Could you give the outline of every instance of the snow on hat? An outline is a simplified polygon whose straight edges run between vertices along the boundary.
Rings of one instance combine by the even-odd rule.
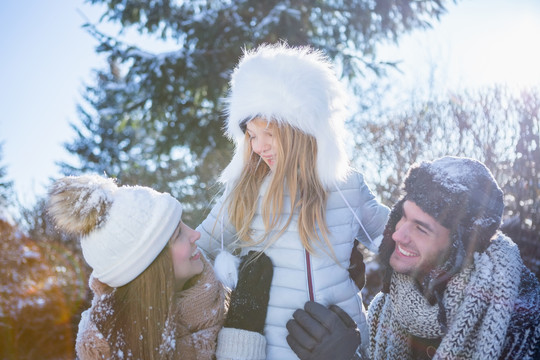
[[[346,176],[348,169],[348,158],[343,142],[346,136],[344,125],[346,113],[347,96],[330,63],[323,53],[308,47],[290,47],[285,44],[264,44],[251,51],[245,51],[231,77],[229,95],[226,101],[226,111],[227,115],[226,134],[235,144],[235,153],[231,162],[223,172],[220,180],[224,182],[237,179],[243,167],[244,135],[242,128],[246,122],[256,117],[260,117],[280,125],[287,124],[315,137],[318,149],[317,166],[321,182],[326,187],[333,184],[334,180],[342,180]]]
[[[441,224],[452,231],[456,231],[458,227],[463,244],[467,246],[467,252],[482,251],[489,245],[489,240],[500,226],[504,207],[503,198],[503,193],[491,173],[484,164],[474,159],[457,157],[444,157],[431,162],[424,162],[411,168],[404,184],[406,194],[405,199],[412,201],[424,211],[429,214]]]
[[[94,277],[112,287],[122,286],[133,280],[147,268],[165,247],[181,219],[182,207],[178,201],[168,194],[158,192],[150,188],[138,186],[126,186],[118,187],[113,180],[94,175],[86,175],[77,177],[66,177],[56,181],[49,191],[48,212],[61,230],[81,236],[81,243],[83,255],[86,261],[93,269]]]
[[[444,273],[442,277],[446,280],[461,269],[465,262],[471,260],[473,252],[482,252],[489,246],[490,240],[500,226],[504,207],[503,193],[490,171],[485,165],[476,160],[463,157],[452,157],[448,156],[433,161],[412,165],[404,182],[404,195],[394,206],[385,230],[379,251],[381,262],[389,268],[389,259],[394,248],[395,244],[392,238],[397,222],[401,219],[403,203],[408,200],[413,202],[449,230],[452,244],[452,250],[447,262],[434,272],[439,276]],[[427,286],[433,279],[434,274],[430,274],[424,281]]]

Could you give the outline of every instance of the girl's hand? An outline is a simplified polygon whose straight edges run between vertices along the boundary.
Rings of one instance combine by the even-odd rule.
[[[261,333],[262,335],[266,317],[269,298],[270,287],[273,275],[273,265],[269,257],[262,252],[250,251],[248,254],[242,257],[239,269],[238,284],[231,294],[231,299],[224,327],[240,329]]]

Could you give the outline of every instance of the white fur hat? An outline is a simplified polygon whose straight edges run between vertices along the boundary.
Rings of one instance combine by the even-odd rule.
[[[84,258],[93,270],[94,277],[112,287],[123,286],[137,277],[153,262],[166,245],[181,219],[182,207],[178,201],[168,194],[158,192],[150,188],[138,186],[131,187],[127,186],[117,187],[113,180],[94,175],[62,178],[54,183],[49,192],[48,212],[61,230],[82,236],[81,243]]]
[[[226,134],[235,144],[235,151],[232,161],[223,172],[220,180],[224,182],[233,181],[239,177],[243,166],[244,134],[239,125],[255,117],[261,117],[282,124],[288,124],[316,138],[318,150],[317,166],[320,180],[326,188],[336,180],[342,180],[348,172],[348,158],[344,145],[346,135],[344,127],[346,112],[347,96],[330,63],[321,52],[308,47],[292,47],[282,44],[271,45],[265,44],[252,51],[246,51],[232,74],[226,111],[227,115]]]

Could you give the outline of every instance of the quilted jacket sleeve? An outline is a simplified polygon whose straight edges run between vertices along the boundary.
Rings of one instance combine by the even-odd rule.
[[[360,215],[360,219],[362,224],[357,235],[358,240],[368,248],[372,252],[377,253],[382,239],[382,235],[387,222],[390,210],[389,208],[379,202],[375,197],[364,180],[362,175],[359,174],[361,183],[360,194],[361,198]]]

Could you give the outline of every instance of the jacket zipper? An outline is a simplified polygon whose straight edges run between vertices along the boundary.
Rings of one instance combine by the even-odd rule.
[[[314,298],[313,284],[311,265],[311,261],[309,252],[305,249],[306,266],[307,274],[308,289],[309,297],[310,301],[315,301]]]

